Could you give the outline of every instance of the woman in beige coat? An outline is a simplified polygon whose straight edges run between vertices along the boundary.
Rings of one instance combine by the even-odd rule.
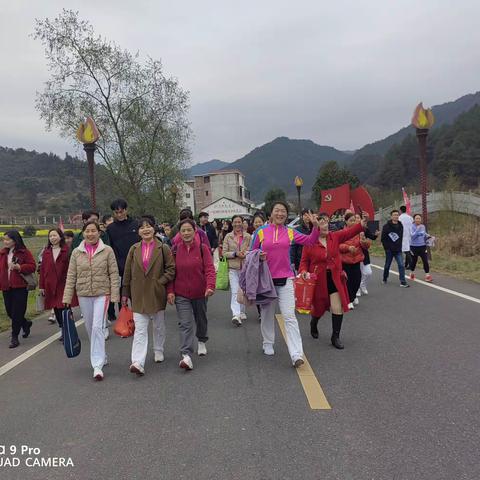
[[[167,299],[166,285],[175,278],[175,264],[170,248],[155,238],[155,226],[154,219],[148,215],[141,218],[138,232],[142,240],[130,248],[126,261],[123,279],[122,304],[126,304],[130,298],[134,314],[135,330],[132,347],[130,372],[143,375],[148,346],[148,326],[151,319],[153,324],[153,338],[154,358],[155,362],[161,362],[165,359],[163,353],[165,338],[165,311]]]
[[[243,321],[247,318],[245,311],[245,306],[241,304],[237,301],[237,297],[239,286],[239,276],[242,266],[242,264],[250,245],[251,237],[243,228],[243,218],[236,214],[232,219],[233,231],[227,234],[224,239],[223,246],[223,256],[228,260],[229,274],[229,279],[231,291],[231,297],[232,323],[236,326],[241,326]]]
[[[100,239],[101,230],[97,221],[88,221],[83,228],[83,234],[84,240],[73,251],[70,259],[63,299],[64,306],[69,307],[75,291],[77,294],[80,308],[83,315],[87,332],[91,343],[90,354],[91,364],[94,370],[93,377],[99,381],[104,379],[103,367],[107,362],[105,351],[105,340],[104,331],[109,302],[118,302],[120,285],[118,267],[113,250]]]

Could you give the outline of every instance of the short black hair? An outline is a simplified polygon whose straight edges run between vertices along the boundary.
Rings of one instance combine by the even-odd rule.
[[[232,222],[236,219],[234,218],[240,218],[243,224],[243,221],[247,220],[248,222],[248,219],[243,218],[241,215],[237,214],[236,214],[231,218],[231,222]]]
[[[113,201],[110,206],[111,210],[114,211],[118,209],[127,209],[128,207],[128,206],[127,202],[123,199],[117,199]]]
[[[309,208],[304,208],[303,210],[302,208],[301,215],[302,216],[307,213],[313,213],[313,211]]]
[[[139,220],[139,227],[141,227],[145,222],[153,228],[156,229],[156,225],[154,216],[150,215],[142,215],[140,219]]]
[[[92,221],[87,221],[84,225],[82,229],[82,234],[86,229],[87,227],[91,225],[95,225],[97,231],[101,232],[101,230],[98,222],[96,221],[90,220]]]
[[[98,220],[100,218],[100,214],[96,211],[91,210],[87,210],[87,211],[82,212],[82,220],[84,221],[88,221],[90,217],[94,215],[95,216],[96,216]]]
[[[193,220],[193,213],[191,209],[189,208],[185,208],[181,210],[179,214],[179,220],[181,221],[188,218]]]
[[[350,218],[355,216],[355,214],[351,212],[350,212],[346,214],[345,213],[344,220],[347,221],[350,219]]]
[[[286,209],[287,213],[288,216],[289,212],[289,207],[287,203],[282,201],[276,200],[272,205],[271,212],[270,210],[270,215],[272,214],[273,210],[277,205],[281,205]]]
[[[101,219],[104,224],[110,219],[113,218],[111,214],[107,214],[103,215],[102,219]]]
[[[390,214],[391,215],[393,215],[393,213],[399,213],[399,210],[395,209],[391,211]]]
[[[209,217],[209,214],[206,212],[200,212],[199,217],[200,218],[205,217]]]
[[[180,231],[182,226],[186,224],[189,224],[195,231],[196,229],[196,225],[193,219],[187,218],[186,218],[182,220],[179,225],[179,231]]]
[[[406,206],[402,205],[401,207],[400,205],[400,210],[402,213],[406,213],[407,209],[406,210]]]
[[[75,235],[73,231],[71,230],[68,230],[64,231],[64,237],[73,238],[74,238]]]

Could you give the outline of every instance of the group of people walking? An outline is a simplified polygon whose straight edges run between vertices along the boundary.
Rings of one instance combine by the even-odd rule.
[[[109,324],[115,320],[117,307],[129,306],[133,312],[135,330],[132,345],[130,372],[143,376],[148,352],[148,328],[152,322],[154,362],[163,362],[166,332],[165,313],[167,304],[174,305],[177,312],[180,341],[180,368],[193,370],[193,354],[206,355],[208,336],[207,300],[215,293],[216,276],[212,253],[219,248],[227,263],[231,295],[232,323],[239,328],[246,319],[246,285],[256,274],[254,298],[260,322],[264,355],[274,355],[275,331],[275,313],[278,306],[284,320],[288,350],[292,365],[297,368],[304,364],[302,339],[295,311],[294,279],[297,275],[307,279],[315,275],[315,289],[310,326],[311,337],[318,338],[318,320],[328,309],[332,318],[331,344],[338,349],[344,349],[340,336],[344,313],[355,308],[359,296],[368,294],[367,285],[371,272],[368,248],[380,232],[369,232],[367,218],[347,211],[344,229],[330,232],[328,215],[304,210],[299,228],[286,226],[289,211],[287,203],[274,203],[268,222],[261,211],[255,214],[251,223],[236,214],[219,233],[208,221],[208,214],[202,213],[197,225],[189,208],[180,212],[178,225],[168,227],[168,232],[159,230],[153,217],[146,215],[137,220],[129,217],[125,200],[117,200],[111,203],[112,215],[105,216],[100,224],[100,215],[94,211],[83,212],[83,230],[68,243],[63,231],[53,227],[48,233],[48,242],[42,253],[39,271],[39,293],[44,297],[44,309],[52,309],[60,328],[64,309],[79,306],[90,342],[90,358],[94,379],[104,379],[104,367],[108,362],[105,346]],[[7,313],[12,323],[10,348],[18,347],[20,332],[25,339],[30,333],[32,322],[25,319],[28,293],[36,266],[35,260],[16,230],[4,234],[4,247],[0,252],[0,284]],[[422,258],[425,270],[428,275],[428,259],[425,253],[427,234],[418,214],[409,227],[404,227],[395,210],[380,235],[386,254],[384,283],[393,258],[398,262],[401,286],[406,285],[401,246],[405,228],[410,230],[412,280],[418,257]]]

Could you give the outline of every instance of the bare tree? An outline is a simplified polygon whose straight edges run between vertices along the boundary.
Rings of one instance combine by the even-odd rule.
[[[141,63],[138,52],[133,54],[95,33],[90,23],[79,18],[78,12],[64,9],[56,19],[36,20],[33,38],[42,42],[51,76],[45,85],[44,91],[37,94],[36,106],[48,129],[58,127],[63,137],[73,139],[79,124],[87,116],[93,117],[101,135],[97,145],[99,154],[108,168],[117,179],[116,186],[138,211],[144,212],[148,211],[166,215],[172,210],[172,200],[168,193],[169,189],[180,182],[189,158],[188,142],[191,132],[187,116],[189,105],[188,92],[183,90],[176,79],[165,76],[160,61],[149,58]]]

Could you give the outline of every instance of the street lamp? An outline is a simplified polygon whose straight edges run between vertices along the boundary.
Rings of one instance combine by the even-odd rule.
[[[412,119],[412,124],[416,129],[416,134],[419,146],[420,162],[420,177],[421,185],[422,207],[422,216],[424,225],[427,226],[428,219],[427,198],[427,139],[429,130],[433,125],[435,120],[431,109],[424,109],[422,103],[419,103],[414,112]]]
[[[96,142],[99,138],[99,133],[94,121],[91,117],[87,117],[85,122],[80,124],[76,134],[77,138],[83,145],[87,158],[89,173],[92,210],[96,210],[96,193],[94,167],[94,153],[96,149]]]
[[[297,176],[296,175],[294,182],[297,190],[298,200],[298,215],[301,216],[302,207],[301,204],[301,189],[303,185],[303,180],[301,177]]]

